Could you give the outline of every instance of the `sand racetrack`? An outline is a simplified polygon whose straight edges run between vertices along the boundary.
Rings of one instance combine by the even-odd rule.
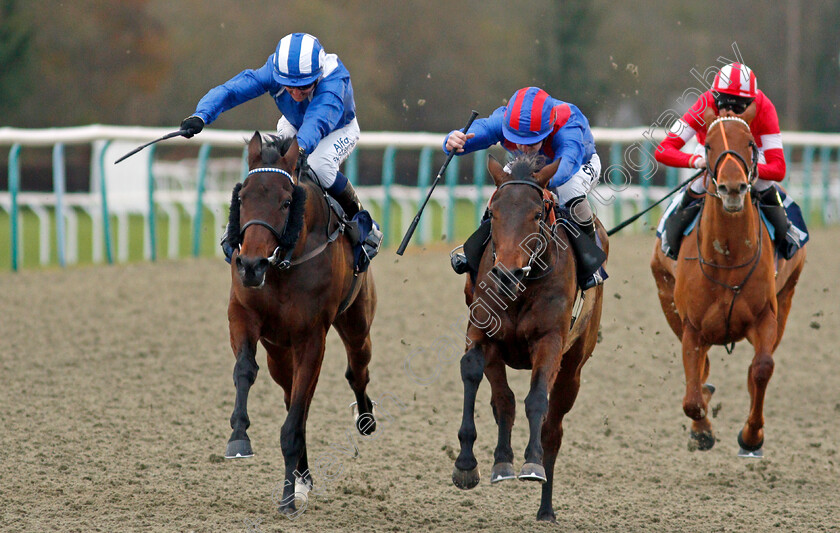
[[[683,374],[679,346],[661,314],[648,264],[653,239],[645,235],[613,238],[600,343],[584,371],[580,395],[565,423],[565,437],[557,461],[554,501],[558,524],[536,523],[540,487],[514,480],[490,487],[488,479],[496,437],[486,380],[479,389],[477,458],[484,478],[476,490],[461,492],[451,482],[462,403],[457,333],[467,322],[460,277],[451,273],[443,248],[412,252],[400,259],[389,249],[373,263],[379,299],[369,393],[391,409],[372,439],[355,434],[348,405],[354,398],[343,376],[346,360],[337,335],[331,333],[307,431],[310,462],[330,463],[331,478],[315,478],[321,493],[312,496],[304,513],[292,521],[276,512],[271,493],[283,482],[279,432],[285,416],[281,390],[269,377],[262,349],[257,358],[262,368],[249,400],[254,459],[223,460],[234,396],[226,312],[230,270],[223,261],[210,259],[0,274],[0,365],[2,380],[0,391],[0,531],[517,531],[835,531],[840,529],[840,377],[838,373],[840,229],[815,230],[767,396],[765,460],[737,458],[736,436],[747,415],[746,375],[752,348],[743,341],[730,356],[719,346],[710,352],[718,444],[709,452],[688,451],[687,419],[682,412]],[[517,468],[521,465],[527,433],[522,402],[527,391],[528,372],[508,372],[517,400],[517,422],[512,433]]]

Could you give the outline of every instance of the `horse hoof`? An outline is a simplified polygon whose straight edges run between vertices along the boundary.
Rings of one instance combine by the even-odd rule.
[[[707,383],[703,385],[703,389],[704,388],[709,391],[710,396],[714,394],[716,390],[716,388],[714,385]]]
[[[713,448],[716,441],[714,434],[710,431],[696,432],[692,430],[690,433],[690,440],[688,445],[689,451],[707,451]]]
[[[453,470],[452,479],[455,486],[460,489],[465,490],[471,489],[478,485],[480,477],[479,467],[477,465],[472,469],[467,471],[465,470],[461,470],[456,467]]]
[[[494,464],[491,471],[491,484],[506,480],[516,479],[516,474],[513,468],[513,464],[508,462]]]
[[[539,510],[537,516],[537,521],[544,521],[552,523],[556,523],[556,515],[552,509],[548,509],[547,511]]]
[[[352,413],[354,417],[354,423],[357,430],[362,436],[368,436],[375,432],[376,428],[376,402],[372,401],[372,408],[371,413],[360,414],[358,410],[358,406],[357,402],[354,402],[350,405]]]
[[[749,446],[743,441],[742,434],[743,430],[741,430],[738,435],[737,440],[740,448],[738,454],[739,457],[748,458],[763,458],[763,437],[761,440],[756,446]]]
[[[537,481],[544,484],[547,480],[545,469],[542,465],[535,463],[525,463],[522,468],[518,477],[521,481]]]
[[[253,457],[254,453],[251,447],[250,441],[246,439],[229,441],[226,448],[225,458],[229,459],[240,458],[246,458]]]

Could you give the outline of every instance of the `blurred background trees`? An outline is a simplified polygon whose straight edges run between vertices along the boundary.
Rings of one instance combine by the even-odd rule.
[[[740,0],[696,2],[638,2],[529,0],[521,2],[482,0],[403,2],[379,0],[306,1],[170,0],[0,0],[0,126],[47,127],[96,123],[176,127],[207,91],[245,68],[260,68],[283,35],[297,30],[316,34],[329,53],[337,53],[352,74],[361,129],[444,132],[460,126],[473,108],[487,115],[520,87],[533,84],[579,106],[596,127],[650,126],[667,109],[681,113],[693,102],[679,99],[687,87],[701,88],[691,72],[719,66],[718,56],[733,58],[733,42],[758,76],[759,86],[775,102],[784,129],[840,131],[839,1],[781,2]],[[271,130],[279,114],[270,97],[261,97],[221,116],[212,128]]]

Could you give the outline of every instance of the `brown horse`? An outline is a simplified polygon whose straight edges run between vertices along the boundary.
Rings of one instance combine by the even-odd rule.
[[[467,350],[461,361],[461,373],[464,384],[464,407],[462,423],[458,436],[462,446],[453,471],[453,482],[458,488],[471,489],[479,483],[480,475],[472,448],[477,436],[474,420],[475,398],[483,374],[491,385],[491,405],[499,430],[490,483],[515,478],[511,434],[515,413],[515,397],[507,382],[506,367],[531,370],[531,386],[524,405],[531,433],[518,479],[542,482],[542,495],[537,520],[555,521],[552,505],[553,470],[563,433],[562,421],[573,405],[579,389],[581,370],[596,345],[603,295],[603,285],[587,290],[581,313],[573,321],[573,308],[577,291],[575,261],[566,233],[578,230],[566,220],[554,223],[552,207],[543,189],[557,169],[558,161],[535,172],[540,163],[526,155],[513,160],[510,174],[505,172],[499,162],[491,158],[488,167],[497,187],[490,204],[491,240],[482,257],[474,291],[468,277],[466,291],[471,318],[467,330]],[[597,230],[607,252],[607,236],[602,226],[596,221]]]
[[[805,248],[800,249],[790,261],[779,260],[776,270],[773,243],[767,230],[760,220],[758,207],[746,197],[756,176],[758,153],[747,121],[727,113],[721,117],[708,116],[707,159],[710,169],[704,177],[707,193],[696,230],[683,239],[678,260],[670,260],[661,252],[659,238],[656,243],[651,266],[662,308],[670,327],[681,340],[686,383],[683,410],[692,421],[690,445],[701,450],[712,449],[715,440],[708,414],[708,405],[715,388],[706,383],[710,372],[708,353],[711,346],[731,344],[745,338],[752,344],[755,353],[748,371],[747,383],[751,401],[749,415],[737,438],[741,456],[761,456],[764,437],[763,408],[766,388],[774,369],[773,354],[782,337],[796,284],[805,262]]]
[[[230,422],[233,430],[225,454],[228,458],[252,456],[253,452],[246,431],[250,424],[247,412],[247,397],[258,370],[255,355],[258,341],[265,347],[270,375],[283,389],[288,414],[281,430],[281,447],[285,462],[285,482],[280,512],[295,513],[295,484],[305,492],[312,484],[307,458],[305,431],[309,408],[323,361],[327,331],[334,325],[345,345],[348,363],[346,377],[354,393],[360,415],[355,424],[363,435],[374,432],[373,404],[365,391],[369,378],[367,367],[371,358],[370,327],[375,313],[376,297],[371,271],[356,275],[354,271],[351,244],[321,189],[309,179],[299,180],[294,171],[298,156],[296,139],[282,140],[272,136],[265,144],[257,131],[248,144],[249,172],[241,187],[234,190],[231,221],[239,231],[241,245],[232,257],[232,280],[228,312],[231,344],[236,360],[233,375],[236,392],[235,406]]]

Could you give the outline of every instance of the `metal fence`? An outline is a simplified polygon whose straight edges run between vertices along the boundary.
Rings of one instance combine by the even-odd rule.
[[[92,263],[129,261],[129,250],[141,248],[130,229],[132,219],[142,219],[142,257],[148,260],[221,252],[217,245],[226,220],[231,187],[247,170],[245,143],[251,132],[207,130],[194,139],[172,138],[166,144],[199,146],[197,156],[175,161],[156,159],[156,144],[116,166],[113,161],[133,147],[168,133],[164,129],[93,125],[73,128],[37,129],[0,128],[0,147],[8,147],[8,191],[0,191],[0,215],[6,212],[10,268],[17,271],[23,264],[23,243],[37,240],[38,264],[63,266],[79,262],[82,242],[89,249]],[[424,133],[364,132],[356,150],[345,163],[345,174],[356,185],[360,176],[378,175],[378,184],[358,187],[358,193],[367,206],[372,206],[385,232],[385,246],[396,245],[412,219],[434,176],[436,158],[442,161],[443,134]],[[590,196],[596,211],[607,228],[647,206],[672,189],[689,171],[659,167],[651,153],[664,132],[658,129],[593,129],[603,166],[601,181]],[[782,132],[789,172],[783,184],[801,206],[807,223],[823,226],[840,222],[840,134]],[[412,244],[455,240],[478,223],[493,187],[487,180],[485,151],[452,160],[443,182],[437,188]],[[21,151],[37,147],[52,149],[52,192],[28,192],[21,180]],[[89,144],[91,151],[89,191],[66,193],[65,146]],[[412,169],[408,185],[397,179],[398,154],[404,168],[406,156]],[[655,211],[624,231],[645,231],[655,224]],[[362,153],[382,152],[375,169],[361,168]],[[24,232],[23,213],[28,211],[37,221],[37,233],[30,227]],[[242,149],[242,157],[230,158],[230,148]],[[184,224],[189,224],[188,244],[181,237]],[[214,151],[223,148],[228,154],[219,158]],[[166,247],[159,241],[165,232]]]

